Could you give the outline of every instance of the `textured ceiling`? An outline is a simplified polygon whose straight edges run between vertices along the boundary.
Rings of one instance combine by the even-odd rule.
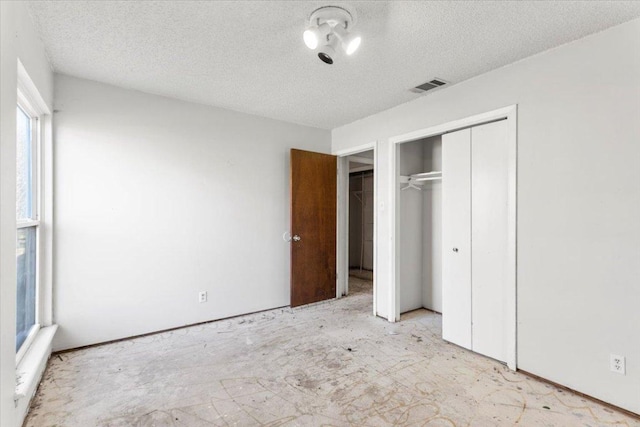
[[[456,83],[539,52],[640,16],[640,2],[528,2],[457,2],[381,1],[358,2],[274,1],[126,1],[35,1],[29,3],[29,8],[56,72],[147,92],[321,128],[331,129],[421,96],[408,90],[436,76]],[[355,12],[357,22],[355,28],[364,37],[360,49],[351,57],[340,57],[331,67],[323,63],[304,44],[301,37],[306,17],[316,8],[327,4],[345,6]]]

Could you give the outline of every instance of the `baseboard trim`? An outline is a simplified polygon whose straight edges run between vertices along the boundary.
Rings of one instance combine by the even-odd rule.
[[[191,327],[242,317],[286,308],[291,307],[287,305],[288,306],[282,306],[246,313],[200,322],[164,329],[147,333],[135,335],[97,343],[55,351],[52,353],[52,357],[69,352],[81,350],[135,339],[164,333]]]
[[[640,415],[627,409],[622,408],[594,397],[570,388],[540,376],[536,375],[524,370],[518,369],[517,371],[523,374],[532,378],[551,385],[560,389],[571,392],[591,401],[598,403],[609,408],[617,411],[636,419],[640,420]]]

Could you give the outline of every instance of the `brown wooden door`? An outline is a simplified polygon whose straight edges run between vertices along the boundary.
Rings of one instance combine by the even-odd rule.
[[[292,149],[290,166],[291,216],[291,233],[293,237],[291,241],[291,306],[294,307],[336,297],[336,229],[337,189],[337,156]]]

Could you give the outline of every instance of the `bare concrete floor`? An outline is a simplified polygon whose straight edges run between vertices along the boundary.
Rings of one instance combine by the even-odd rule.
[[[348,426],[487,426],[504,425],[543,426],[581,426],[640,425],[638,420],[573,394],[507,369],[501,364],[444,342],[441,338],[441,317],[425,310],[409,313],[396,325],[371,316],[371,282],[351,277],[349,297],[300,309],[281,309],[57,355],[52,358],[27,420],[26,426]]]

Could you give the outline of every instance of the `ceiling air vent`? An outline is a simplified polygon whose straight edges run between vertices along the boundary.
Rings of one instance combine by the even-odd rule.
[[[412,92],[417,93],[423,93],[443,86],[450,83],[446,81],[438,78],[435,78],[435,79],[417,86],[411,90]]]

